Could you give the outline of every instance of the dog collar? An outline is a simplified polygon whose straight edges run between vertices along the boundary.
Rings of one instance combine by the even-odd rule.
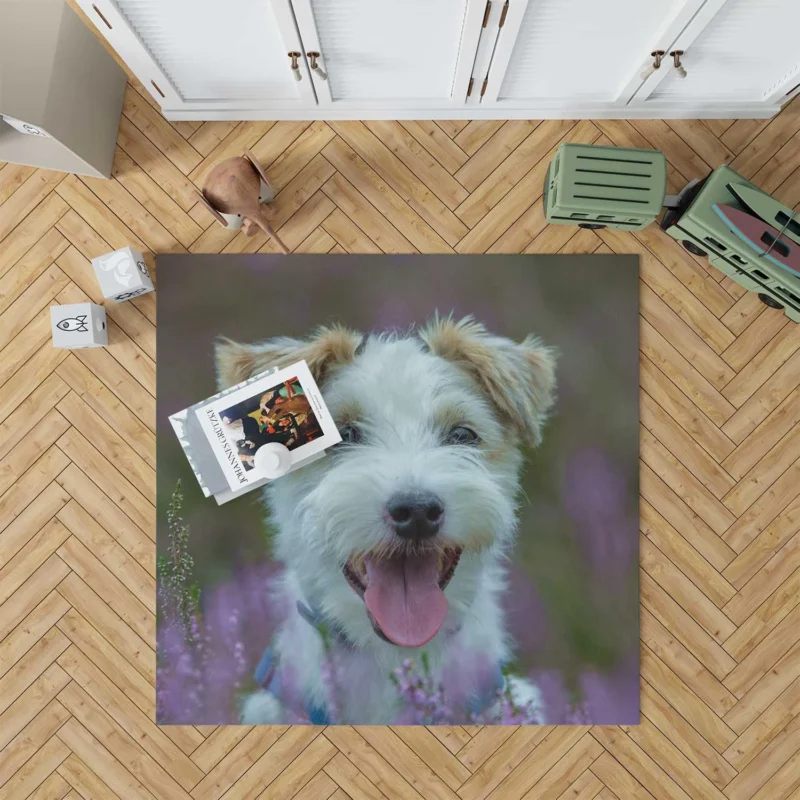
[[[334,637],[337,643],[341,646],[351,650],[356,650],[355,645],[346,635],[343,629],[337,624],[330,621],[317,609],[313,608],[299,599],[296,604],[297,611],[302,618],[318,631],[325,630]]]

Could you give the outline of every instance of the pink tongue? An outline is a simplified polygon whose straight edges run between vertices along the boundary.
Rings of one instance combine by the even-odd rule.
[[[424,554],[377,559],[368,556],[365,561],[368,579],[368,587],[364,596],[366,607],[385,636],[396,645],[407,647],[419,647],[427,643],[437,634],[445,619],[449,603],[439,585],[438,555],[434,552]]]

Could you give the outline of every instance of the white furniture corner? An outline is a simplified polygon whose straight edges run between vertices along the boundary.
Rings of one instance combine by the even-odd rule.
[[[159,103],[168,119],[355,119],[612,118],[768,118],[800,91],[800,0],[402,0],[126,0],[76,0]]]
[[[0,160],[95,177],[110,177],[127,76],[102,44],[63,0],[0,0],[0,115],[11,117],[46,132],[48,136],[25,134],[0,119]]]

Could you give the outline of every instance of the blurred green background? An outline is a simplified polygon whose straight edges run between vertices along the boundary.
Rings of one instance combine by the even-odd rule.
[[[216,255],[164,255],[158,257],[158,492],[159,548],[165,546],[165,509],[178,478],[185,489],[185,518],[191,528],[191,550],[201,591],[229,578],[234,567],[268,560],[270,528],[258,491],[220,507],[203,496],[168,421],[168,416],[216,392],[212,345],[220,334],[246,343],[280,335],[304,337],[320,324],[338,322],[362,331],[402,330],[425,323],[433,314],[473,315],[495,333],[519,340],[531,332],[558,349],[558,398],[540,448],[527,454],[519,542],[512,561],[508,611],[522,668],[556,666],[568,672],[588,664],[607,669],[637,650],[638,635],[638,257],[613,255],[496,256]]]

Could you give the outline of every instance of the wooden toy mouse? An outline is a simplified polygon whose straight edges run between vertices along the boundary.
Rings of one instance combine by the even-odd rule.
[[[290,251],[270,225],[266,203],[273,199],[274,193],[265,172],[253,155],[246,148],[244,156],[228,158],[216,166],[209,174],[200,197],[206,207],[223,226],[235,229],[242,227],[247,236],[252,236],[259,227],[273,239],[284,254]]]

